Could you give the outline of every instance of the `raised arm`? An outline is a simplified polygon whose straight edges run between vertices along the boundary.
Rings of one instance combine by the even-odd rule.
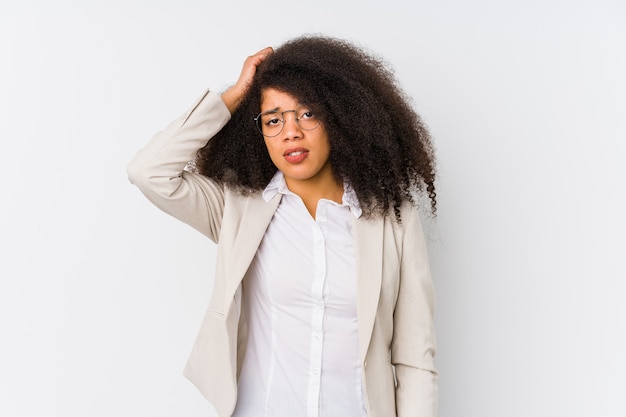
[[[214,92],[206,91],[189,110],[158,133],[140,150],[130,162],[127,169],[130,182],[138,186],[150,201],[162,210],[188,224],[215,241],[219,240],[224,201],[224,190],[222,185],[206,177],[186,171],[185,167],[195,156],[196,152],[206,144],[230,119],[231,114],[237,107],[246,93],[258,66],[268,54],[272,53],[272,48],[266,48],[245,59],[242,71],[237,82],[220,96]]]

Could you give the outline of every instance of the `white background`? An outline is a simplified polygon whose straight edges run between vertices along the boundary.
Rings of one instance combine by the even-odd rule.
[[[125,164],[152,135],[188,108],[205,87],[221,90],[235,81],[244,58],[257,50],[309,31],[347,38],[371,49],[389,62],[434,135],[440,167],[438,221],[429,225],[430,248],[437,293],[441,417],[624,417],[626,413],[626,234],[624,182],[626,175],[626,5],[622,0],[516,1],[246,1],[0,1],[0,257],[0,417],[214,416],[213,410],[181,373],[209,296],[216,247],[192,229],[156,210],[126,179]]]

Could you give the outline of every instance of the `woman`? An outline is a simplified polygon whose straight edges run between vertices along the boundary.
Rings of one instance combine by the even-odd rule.
[[[416,195],[428,195],[433,214],[436,208],[434,159],[429,134],[382,63],[351,44],[337,39],[307,36],[292,40],[275,51],[268,47],[247,58],[237,83],[220,95],[207,91],[190,110],[157,135],[136,156],[128,167],[130,180],[158,207],[197,229],[218,244],[216,274],[210,304],[184,373],[214,406],[220,416],[340,416],[345,417],[436,416],[437,398],[433,317],[434,295],[423,234],[416,208]]]

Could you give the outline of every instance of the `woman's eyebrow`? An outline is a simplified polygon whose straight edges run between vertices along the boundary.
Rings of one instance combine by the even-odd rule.
[[[263,113],[268,113],[277,112],[279,111],[279,107],[275,107],[275,108],[262,111],[260,112]]]

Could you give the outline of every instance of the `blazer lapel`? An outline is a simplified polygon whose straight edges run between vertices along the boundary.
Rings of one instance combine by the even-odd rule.
[[[232,242],[228,265],[229,271],[228,277],[231,278],[225,284],[225,294],[224,305],[230,305],[236,292],[256,253],[268,226],[276,210],[281,199],[282,194],[278,193],[267,203],[262,197],[247,199],[247,203],[243,210],[237,231]]]
[[[357,310],[358,326],[359,348],[361,360],[364,362],[372,334],[380,294],[382,279],[382,266],[384,221],[380,219],[366,219],[361,217],[354,222],[356,250],[357,290]]]
[[[359,349],[361,360],[365,360],[371,337],[379,299],[382,280],[382,267],[384,219],[367,219],[361,217],[354,220],[354,229],[356,253],[357,291],[357,306]],[[247,199],[247,203],[243,210],[240,223],[232,243],[229,259],[228,276],[233,278],[225,283],[224,306],[230,305],[236,292],[256,253],[271,220],[281,199],[281,194],[279,193],[266,203],[262,198]]]

